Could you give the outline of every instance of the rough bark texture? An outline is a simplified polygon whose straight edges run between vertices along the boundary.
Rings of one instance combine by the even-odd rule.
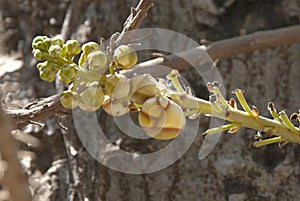
[[[275,145],[259,148],[252,147],[254,131],[243,129],[236,135],[225,134],[221,141],[207,158],[198,161],[198,154],[200,147],[200,139],[196,140],[185,155],[173,165],[158,172],[142,175],[131,175],[117,172],[107,168],[93,160],[82,147],[76,136],[75,129],[63,134],[51,118],[46,123],[46,127],[42,130],[37,126],[28,126],[22,131],[38,137],[44,146],[34,149],[24,145],[23,149],[36,152],[36,157],[27,168],[32,187],[35,191],[35,200],[71,200],[74,192],[74,200],[81,200],[80,196],[85,196],[92,200],[146,200],[218,200],[222,201],[251,200],[300,200],[299,177],[300,146],[296,144],[289,144],[281,150]],[[217,40],[247,33],[300,23],[300,8],[298,0],[270,1],[232,1],[228,0],[216,1],[209,0],[197,1],[169,0],[171,1],[155,1],[155,5],[141,27],[157,27],[169,29],[182,33],[197,41],[201,39]],[[0,77],[1,91],[6,92],[4,102],[25,105],[28,101],[56,93],[53,85],[40,81],[31,56],[30,44],[33,37],[38,34],[51,35],[59,34],[69,1],[35,1],[1,0],[0,5],[0,52],[7,53],[17,51],[23,53],[23,67],[13,72],[8,71]],[[285,109],[288,114],[299,110],[300,45],[294,45],[290,47],[282,47],[240,55],[220,61],[217,65],[223,79],[228,96],[232,96],[230,91],[236,88],[244,89],[247,100],[258,108],[261,114],[267,115],[267,102],[273,101],[278,110]],[[121,30],[122,24],[130,12],[130,6],[136,6],[139,1],[83,1],[82,7],[78,9],[79,20],[72,23],[73,37],[82,42],[90,40],[98,40],[100,36],[107,38],[113,33]],[[129,151],[146,151],[153,147],[160,148],[165,143],[150,142],[146,144],[128,139],[115,127],[111,117],[101,114],[99,118],[112,142],[120,141],[120,147]],[[181,73],[191,82],[197,96],[208,97],[202,81],[198,80],[193,71],[186,71]],[[207,120],[202,120],[199,135],[207,126]],[[77,150],[78,154],[70,155],[70,146]]]

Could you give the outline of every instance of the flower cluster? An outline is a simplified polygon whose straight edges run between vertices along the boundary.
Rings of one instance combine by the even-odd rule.
[[[185,126],[185,115],[182,108],[173,100],[169,89],[162,78],[159,82],[150,75],[144,74],[128,78],[119,72],[119,70],[128,70],[136,64],[138,59],[137,54],[130,45],[121,45],[117,47],[112,51],[105,51],[103,47],[95,42],[90,42],[86,43],[81,46],[76,40],[69,40],[65,43],[59,37],[49,38],[45,36],[37,36],[32,43],[34,57],[38,60],[42,62],[37,65],[41,78],[46,81],[52,82],[57,74],[60,80],[69,85],[67,90],[61,93],[61,102],[64,107],[68,109],[72,109],[78,107],[83,110],[93,112],[101,107],[104,111],[113,116],[121,116],[130,111],[138,111],[140,124],[147,134],[156,139],[167,140],[175,138]],[[167,79],[171,80],[177,90],[182,92],[182,88],[177,80],[169,76]],[[80,54],[78,65],[73,61],[74,56]]]
[[[137,54],[130,44],[125,45],[102,47],[105,45],[92,42],[85,43],[81,46],[76,40],[69,40],[65,42],[59,37],[50,38],[43,36],[37,36],[33,41],[32,45],[34,57],[41,62],[37,64],[40,76],[45,81],[52,82],[56,76],[67,85],[69,89],[61,93],[61,104],[69,110],[78,107],[85,111],[95,111],[101,107],[107,113],[114,116],[121,116],[130,111],[139,111],[138,119],[140,125],[148,135],[156,139],[169,140],[178,136],[185,126],[186,122],[185,115],[194,120],[201,114],[226,120],[231,123],[215,128],[208,129],[203,135],[206,136],[225,131],[236,133],[242,126],[259,130],[256,136],[258,140],[253,144],[257,147],[278,142],[280,147],[291,141],[300,143],[300,128],[295,126],[291,121],[300,120],[300,113],[294,113],[289,120],[284,110],[278,113],[274,107],[273,103],[269,103],[268,107],[273,119],[266,118],[259,115],[259,110],[255,106],[249,107],[241,89],[237,89],[233,91],[242,109],[238,109],[236,100],[231,98],[228,102],[223,96],[220,90],[220,82],[207,83],[207,88],[211,93],[209,101],[204,100],[194,97],[190,88],[182,86],[179,80],[179,74],[177,70],[173,70],[164,78],[155,79],[150,75],[136,75],[131,78],[125,76],[118,71],[123,70],[128,70],[136,64],[138,59]],[[74,57],[80,54],[78,63],[74,63]],[[267,134],[266,140],[261,133]]]
[[[75,55],[79,54],[81,50],[78,41],[74,40],[69,40],[64,44],[63,40],[59,37],[49,38],[45,36],[36,36],[32,42],[33,54],[36,59],[40,61],[45,61],[38,64],[37,67],[40,73],[40,77],[44,80],[48,82],[52,82],[55,78],[55,74],[58,74],[61,80],[67,84],[73,81],[76,77],[78,72],[76,64],[72,60]]]

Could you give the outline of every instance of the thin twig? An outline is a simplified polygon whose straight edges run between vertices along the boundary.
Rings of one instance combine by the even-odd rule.
[[[132,35],[127,33],[138,28],[144,19],[147,15],[148,10],[154,6],[153,0],[140,0],[140,1],[136,8],[131,8],[131,12],[124,24],[123,29],[121,33],[116,40],[116,42],[117,46],[121,44],[125,41],[131,40],[130,39],[130,35]]]
[[[9,190],[11,200],[16,201],[31,201],[31,197],[30,192],[27,181],[22,171],[22,169],[17,156],[18,148],[17,144],[10,133],[9,123],[8,122],[3,111],[0,102],[0,126],[1,130],[0,135],[0,152],[2,157],[8,164],[8,168],[5,173],[3,180],[3,183]]]

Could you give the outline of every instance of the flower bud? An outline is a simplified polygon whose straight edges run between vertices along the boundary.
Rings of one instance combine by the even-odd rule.
[[[32,48],[35,49],[39,49],[43,51],[47,51],[49,48],[51,44],[51,39],[45,36],[36,36],[33,40],[32,44]]]
[[[108,66],[106,65],[107,63],[107,58],[105,54],[101,51],[95,51],[91,53],[87,56],[89,67],[89,68],[96,71],[100,73],[102,73],[106,70]]]
[[[128,98],[127,97],[120,99],[112,99],[108,96],[106,96],[106,98],[102,106],[103,110],[110,115],[115,116],[120,116],[124,115],[129,112],[129,106],[130,102]]]
[[[60,52],[60,57],[65,58],[69,57],[69,55],[67,53],[67,48],[66,44],[63,44],[63,45]]]
[[[81,51],[79,42],[76,40],[68,40],[66,43],[67,52],[72,55],[79,54]]]
[[[150,79],[150,77],[145,74],[141,75],[139,75],[132,78],[131,81],[131,92],[130,90],[131,97],[131,101],[138,104],[142,104],[148,99],[155,96],[159,93],[159,89],[157,88],[155,83],[154,81]]]
[[[41,79],[43,79],[45,81],[50,82],[54,81],[55,76],[55,72],[50,68],[46,68],[42,71],[40,71],[40,75]]]
[[[136,64],[138,59],[137,56],[136,52],[133,49],[126,45],[120,45],[122,46],[117,47],[114,52],[114,58],[119,68],[129,69],[130,68]]]
[[[44,61],[46,62],[41,62],[37,64],[37,69],[40,71],[48,65],[48,61]]]
[[[62,91],[61,98],[61,102],[63,106],[67,109],[71,109],[76,108],[79,104],[79,97],[77,93],[76,92],[68,91],[64,91],[63,93]]]
[[[55,57],[59,57],[60,56],[60,52],[62,48],[58,45],[51,45],[48,51],[50,56]]]
[[[36,47],[37,43],[42,42],[43,44],[44,37],[42,36],[37,36],[33,39],[32,44],[32,48],[37,48],[37,45]]]
[[[169,140],[174,138],[178,136],[181,131],[184,127],[186,122],[184,114],[181,108],[177,104],[170,100],[166,98],[162,97],[154,97],[145,101],[139,114],[139,123],[148,135],[156,139],[163,140]]]
[[[111,97],[115,99],[120,99],[126,97],[128,97],[130,92],[130,79],[129,79],[123,75],[119,74],[115,74],[107,78],[107,80],[105,84],[105,93]]]
[[[61,47],[63,46],[64,42],[62,38],[57,36],[58,37],[51,38],[51,44],[53,45],[57,45]]]
[[[47,59],[49,56],[47,53],[48,52],[44,52],[39,49],[33,49],[33,51],[32,52],[35,58],[40,61]]]
[[[59,73],[60,79],[66,83],[67,84],[74,80],[76,77],[78,73],[78,70],[76,68],[76,64],[67,64],[63,66]]]
[[[84,53],[81,53],[78,63],[79,66],[84,67],[85,62],[86,64],[87,56],[89,54],[87,54],[83,52]]]
[[[87,42],[89,43],[85,43],[82,47],[82,51],[87,54],[91,53],[92,52],[100,50],[100,46],[95,42]]]
[[[92,112],[100,108],[104,100],[104,94],[101,87],[93,86],[88,86],[80,95],[80,100],[79,107],[83,110]]]
[[[54,81],[55,74],[57,73],[58,69],[57,65],[48,61],[44,61],[46,62],[39,63],[37,66],[38,70],[39,70],[41,79],[43,79],[45,81],[50,82]]]
[[[46,36],[43,42],[44,48],[43,50],[47,51],[50,47],[51,45],[51,39],[47,37]]]
[[[78,62],[79,66],[84,67],[85,67],[86,61],[87,63],[87,58],[89,54],[95,51],[99,51],[100,50],[100,46],[97,43],[93,42],[87,42],[89,43],[85,43],[82,47],[82,50],[83,52],[80,57]]]
[[[37,42],[33,45],[34,49],[42,50],[43,51],[48,51],[46,50],[45,49],[43,41],[38,41],[40,42]]]

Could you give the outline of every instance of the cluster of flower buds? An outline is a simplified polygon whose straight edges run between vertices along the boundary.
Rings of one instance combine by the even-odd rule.
[[[138,59],[137,54],[130,45],[121,45],[117,47],[112,51],[104,51],[99,44],[92,42],[85,43],[81,48],[77,40],[69,40],[65,43],[59,37],[51,38],[43,36],[37,36],[32,43],[34,57],[38,60],[43,61],[36,66],[40,72],[40,77],[44,80],[49,82],[53,81],[56,73],[64,83],[69,85],[68,89],[61,94],[61,102],[64,107],[68,109],[72,109],[78,107],[85,111],[95,111],[101,107],[107,113],[114,116],[122,116],[131,110],[139,112],[139,123],[148,135],[154,138],[162,140],[167,140],[175,138],[185,126],[185,115],[181,106],[169,96],[170,89],[163,80],[158,81],[150,75],[145,74],[136,76],[129,78],[119,73],[118,70],[128,70],[136,64]],[[74,56],[81,53],[79,58],[78,65],[73,61]],[[179,86],[176,77],[172,76],[175,86]],[[180,88],[176,92],[183,92]]]
[[[68,90],[63,93],[61,101],[66,108],[71,109],[79,106],[81,110],[90,111],[94,111],[102,107],[108,113],[115,116],[119,116],[123,115],[129,111],[131,84],[131,80],[120,74],[115,73],[114,68],[120,69],[125,68],[127,69],[133,66],[137,63],[137,54],[133,50],[133,49],[125,45],[122,45],[116,48],[114,52],[113,58],[110,62],[108,55],[101,50],[100,45],[94,42],[88,42],[81,47],[82,52],[79,59],[78,66],[78,73],[75,80],[73,81]]]
[[[80,44],[75,40],[68,40],[64,45],[64,41],[60,37],[49,38],[45,36],[38,36],[34,38],[32,43],[33,53],[34,57],[38,60],[43,62],[37,64],[37,68],[40,73],[40,77],[44,80],[48,82],[53,82],[56,74],[58,74],[60,78],[64,83],[68,84],[72,82],[76,77],[78,72],[76,64],[72,60],[75,55],[80,53]]]

